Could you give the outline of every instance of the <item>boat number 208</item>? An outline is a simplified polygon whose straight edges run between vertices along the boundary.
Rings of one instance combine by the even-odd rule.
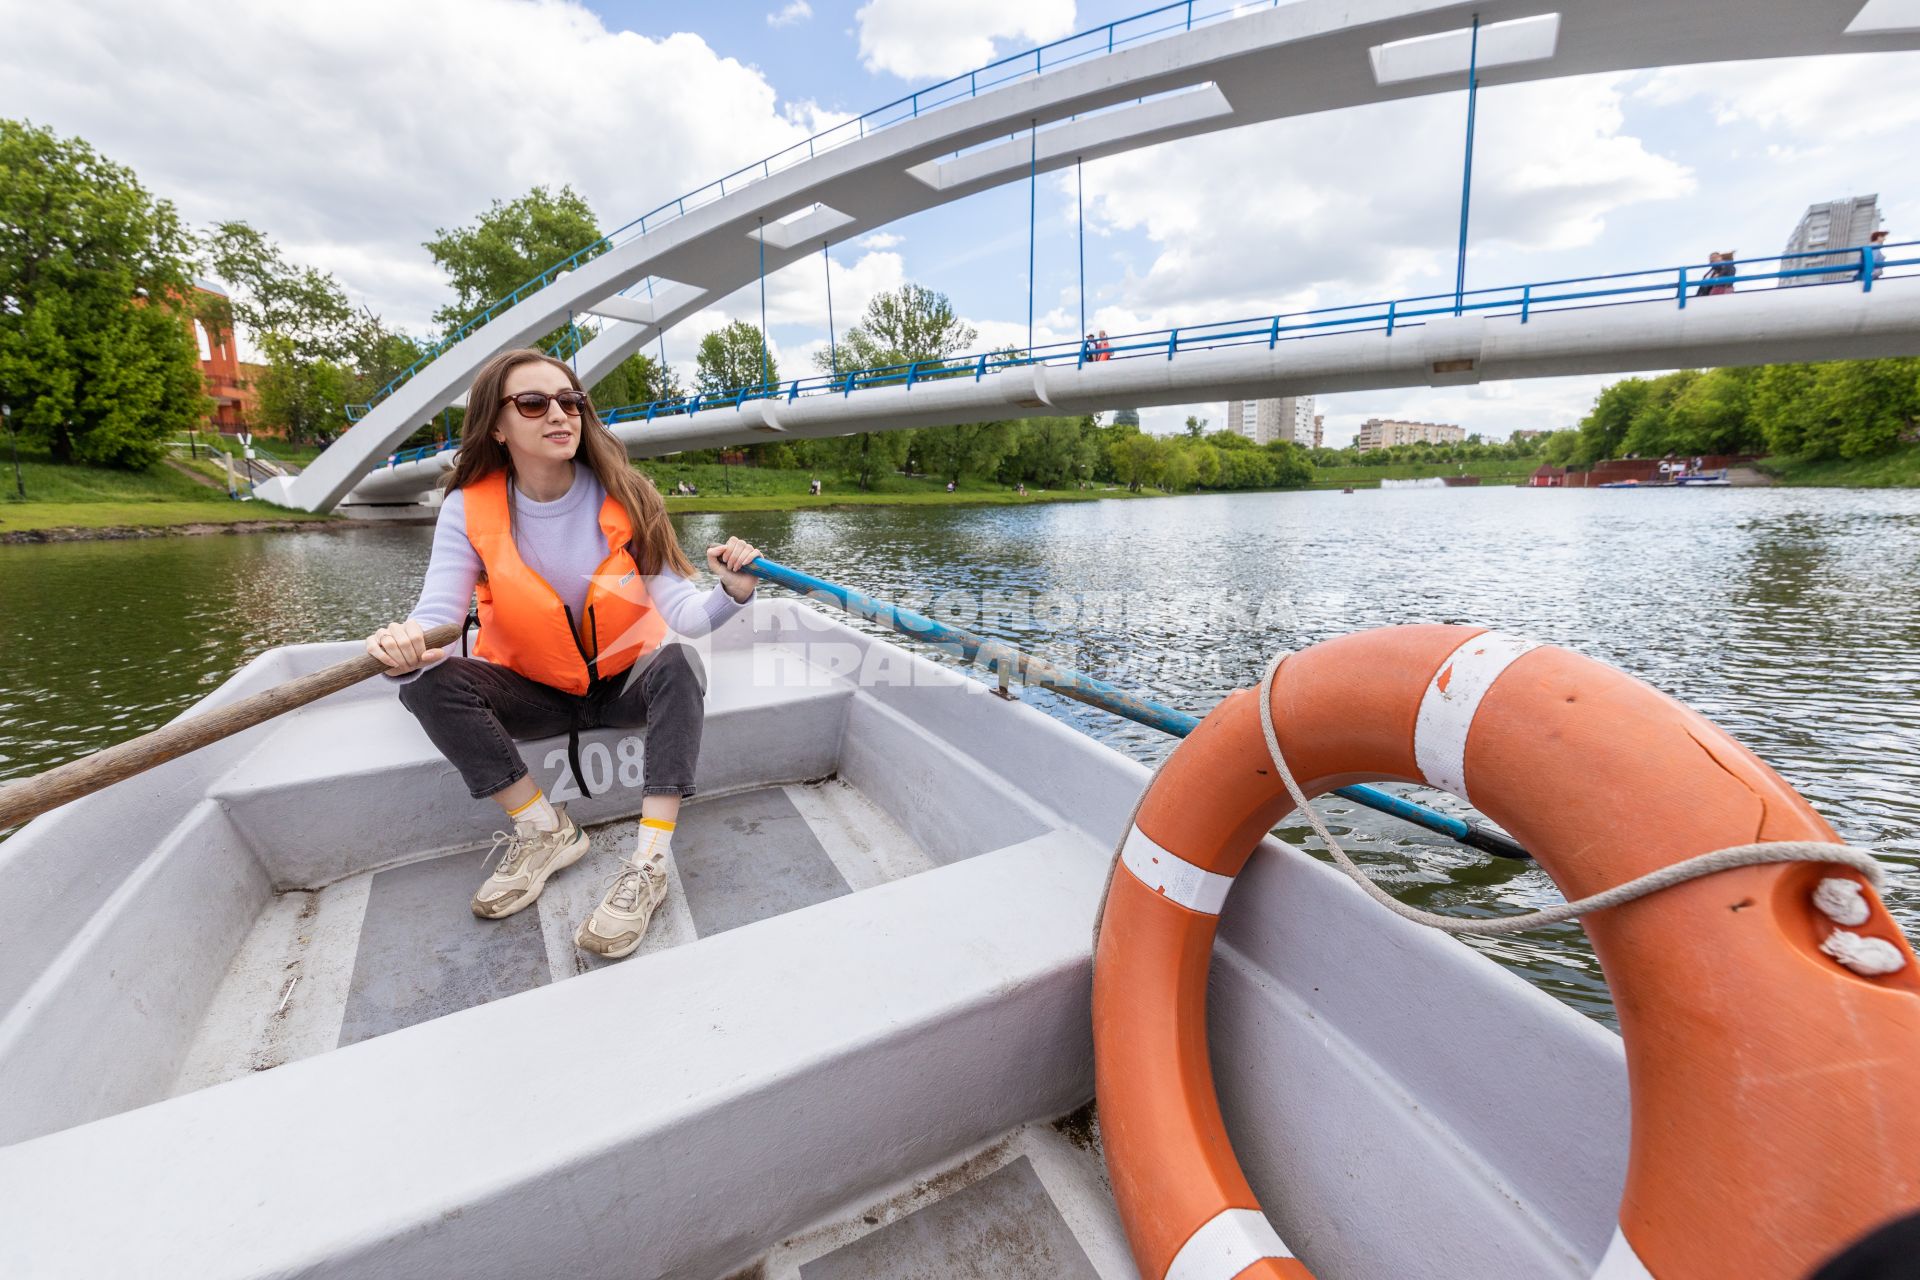
[[[612,788],[616,777],[621,788],[636,789],[642,784],[642,740],[637,736],[620,738],[611,751],[604,742],[596,741],[583,744],[580,751],[581,770],[588,787],[597,796]],[[546,754],[544,766],[554,773],[554,781],[547,791],[549,798],[555,802],[582,798],[568,766],[566,748],[558,747]]]

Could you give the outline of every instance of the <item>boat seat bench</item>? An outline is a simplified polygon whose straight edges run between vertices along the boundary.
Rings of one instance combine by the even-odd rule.
[[[1092,1092],[1088,938],[1107,857],[1081,834],[1059,832],[556,984],[549,985],[213,1088],[0,1149],[0,1189],[12,1225],[0,1237],[0,1275],[113,1274],[215,1278],[277,1274],[716,1276],[858,1196],[1018,1125],[1068,1112]]]
[[[367,870],[366,850],[401,850],[405,859],[485,842],[502,821],[492,806],[475,804],[457,770],[436,750],[391,687],[371,683],[288,716],[261,745],[217,780],[210,790],[259,856],[277,890],[319,887]],[[705,725],[695,785],[704,793],[824,777],[837,768],[851,685],[813,678],[797,655],[771,646],[759,651],[722,647],[710,653]],[[638,787],[608,786],[589,799],[578,798],[566,760],[563,736],[517,744],[535,779],[582,824],[638,813]],[[601,728],[581,732],[581,753],[589,784],[616,779],[621,760],[639,752],[644,730]]]

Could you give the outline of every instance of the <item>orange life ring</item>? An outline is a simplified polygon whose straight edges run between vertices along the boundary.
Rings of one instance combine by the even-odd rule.
[[[1812,900],[1825,879],[1861,879],[1854,870],[1800,863],[1742,867],[1683,884],[1583,920],[1615,997],[1631,1084],[1631,1150],[1617,1233],[1597,1277],[1800,1277],[1854,1238],[1920,1202],[1920,974],[1906,940],[1870,886],[1823,910]],[[1274,674],[1271,705],[1283,755],[1308,796],[1375,779],[1424,782],[1468,799],[1531,849],[1570,900],[1698,854],[1755,841],[1837,841],[1829,826],[1773,770],[1700,715],[1620,671],[1570,652],[1463,626],[1384,627],[1291,654]],[[1269,763],[1254,692],[1229,695],[1175,751],[1145,795],[1110,884],[1095,957],[1093,1004],[1098,1112],[1116,1200],[1140,1271],[1147,1280],[1309,1276],[1267,1221],[1233,1154],[1215,1096],[1207,1050],[1205,987],[1219,910],[1258,841],[1293,807]],[[1820,949],[1851,916],[1850,933],[1891,943],[1905,964],[1882,977],[1853,973]],[[1727,1087],[1730,1061],[1741,1063],[1741,1088]]]

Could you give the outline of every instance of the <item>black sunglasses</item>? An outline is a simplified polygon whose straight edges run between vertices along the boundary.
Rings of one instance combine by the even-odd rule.
[[[574,390],[568,390],[550,396],[546,393],[531,391],[512,396],[503,397],[501,404],[512,402],[523,417],[534,419],[546,415],[550,402],[557,402],[568,417],[579,417],[590,401],[586,393]]]

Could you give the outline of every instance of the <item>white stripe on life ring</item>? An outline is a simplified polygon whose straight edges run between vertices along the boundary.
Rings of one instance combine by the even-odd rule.
[[[1593,1280],[1653,1280],[1652,1275],[1625,1237],[1621,1229],[1617,1227],[1607,1250],[1593,1275]]]
[[[1417,765],[1428,784],[1470,801],[1464,771],[1464,756],[1469,729],[1485,694],[1513,661],[1537,647],[1537,643],[1490,630],[1464,642],[1441,664],[1429,684],[1418,710],[1414,732],[1414,748]]]
[[[1166,1271],[1164,1280],[1230,1280],[1251,1264],[1265,1258],[1290,1258],[1294,1256],[1262,1213],[1256,1209],[1226,1209],[1198,1229],[1180,1249]]]
[[[1194,911],[1215,915],[1219,913],[1233,884],[1232,878],[1208,871],[1164,849],[1135,826],[1130,831],[1122,849],[1122,862],[1133,875],[1148,888]]]

